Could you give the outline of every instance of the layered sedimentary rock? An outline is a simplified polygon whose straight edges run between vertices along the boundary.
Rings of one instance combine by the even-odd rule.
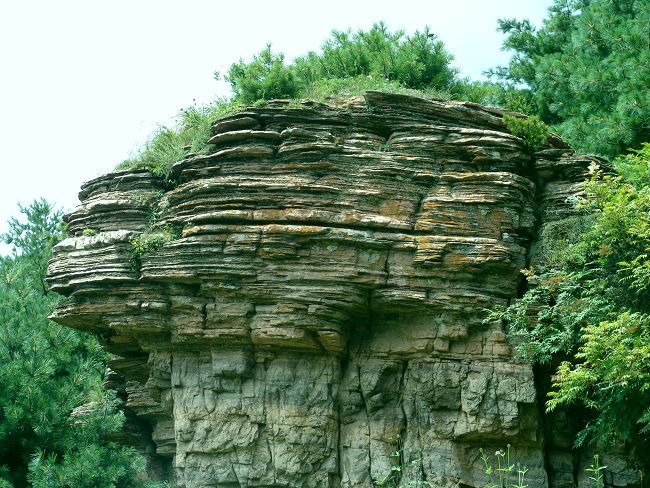
[[[547,146],[533,155],[505,127],[500,112],[470,103],[443,102],[368,91],[367,95],[330,105],[305,102],[299,107],[279,101],[222,119],[213,125],[212,151],[180,160],[164,178],[144,170],[118,171],[85,183],[80,195],[81,205],[68,216],[70,237],[56,246],[48,277],[51,289],[68,296],[52,317],[60,323],[97,334],[113,355],[110,384],[125,399],[127,408],[149,427],[158,458],[167,461],[175,484],[180,487],[367,487],[389,481],[408,486],[482,486],[486,480],[478,448],[493,452],[510,444],[518,462],[527,467],[530,486],[571,486],[578,466],[562,455],[566,442],[546,439],[532,367],[516,359],[500,323],[484,324],[485,310],[516,298],[540,227],[565,215],[593,158],[577,155],[557,138],[549,138]]]

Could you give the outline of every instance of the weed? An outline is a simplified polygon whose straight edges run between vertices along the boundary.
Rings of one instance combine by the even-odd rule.
[[[131,256],[130,260],[132,268],[135,272],[139,272],[144,254],[155,252],[161,249],[164,244],[180,238],[182,231],[182,227],[173,225],[167,225],[153,232],[144,232],[139,236],[131,240]]]
[[[382,478],[373,480],[373,485],[379,488],[419,488],[429,486],[422,478],[420,467],[422,458],[412,459],[405,463],[402,441],[400,437],[396,437],[396,449],[389,455],[394,461],[388,473]],[[402,482],[404,471],[408,468],[413,468],[417,470],[421,473],[417,478],[406,483]]]
[[[511,460],[511,445],[508,444],[506,450],[500,449],[495,452],[497,467],[495,469],[489,456],[485,454],[482,448],[479,450],[480,454],[480,459],[483,461],[486,480],[485,488],[529,488],[525,481],[525,477],[528,469]],[[516,482],[510,479],[513,473],[517,473],[517,478]],[[495,479],[498,478],[498,483]]]
[[[604,476],[603,471],[608,467],[599,465],[599,457],[597,454],[593,456],[594,460],[592,464],[589,467],[585,468],[585,471],[590,474],[588,479],[592,482],[594,488],[600,488],[604,484],[602,481]]]
[[[484,453],[483,448],[479,449],[480,454],[480,458],[483,462],[486,481],[484,488],[527,488],[530,486],[526,482],[526,475],[529,470],[519,463],[511,462],[510,443],[505,451],[501,449],[495,452],[497,467],[495,469],[489,456]],[[604,485],[603,479],[604,475],[603,471],[608,467],[599,464],[599,456],[595,454],[593,463],[584,470],[590,475],[588,477],[594,488],[602,488]],[[510,476],[515,472],[518,479],[511,481]],[[498,481],[494,478],[498,477]]]
[[[528,468],[524,467],[522,467],[518,462],[517,465],[517,483],[513,483],[513,488],[528,488],[528,486],[525,482],[525,476],[528,471]]]
[[[382,144],[381,144],[378,149],[381,152],[389,152],[391,148],[390,144],[387,142]]]
[[[94,236],[97,235],[97,231],[95,229],[89,228],[84,228],[81,233],[82,236],[86,236],[86,237],[90,236]]]

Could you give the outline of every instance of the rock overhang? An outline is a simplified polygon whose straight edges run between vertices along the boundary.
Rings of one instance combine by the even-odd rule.
[[[391,466],[390,452],[397,436],[408,452],[424,451],[418,470],[403,475],[410,481],[419,473],[438,484],[478,484],[480,470],[471,449],[509,443],[519,446],[539,483],[547,483],[531,368],[515,359],[500,324],[483,325],[485,310],[515,298],[521,282],[520,270],[531,261],[530,247],[541,227],[571,211],[566,197],[575,194],[594,158],[578,155],[553,136],[535,155],[506,130],[500,111],[474,105],[373,92],[332,105],[307,102],[297,108],[282,102],[247,110],[215,122],[210,153],[190,156],[175,164],[166,178],[142,170],[114,172],[86,183],[80,192],[81,205],[67,217],[70,237],[56,246],[47,277],[52,289],[70,296],[54,313],[53,320],[98,334],[111,352],[142,361],[138,382],[126,367],[120,372],[130,389],[127,404],[152,424],[159,455],[172,458],[178,486],[367,486]],[[85,228],[98,235],[83,236]]]

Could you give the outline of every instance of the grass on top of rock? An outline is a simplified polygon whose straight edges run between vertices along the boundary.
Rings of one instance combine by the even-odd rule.
[[[191,107],[181,110],[174,126],[160,126],[149,138],[136,155],[120,163],[116,169],[134,169],[145,168],[157,175],[164,176],[169,172],[171,165],[192,153],[200,153],[206,150],[212,124],[215,120],[228,115],[244,108],[244,104],[231,100],[220,99],[212,104],[200,107]]]
[[[374,90],[447,100],[451,99],[472,101],[528,114],[534,110],[530,94],[516,88],[490,82],[478,82],[459,77],[457,69],[451,66],[453,57],[438,38],[426,28],[408,35],[403,31],[392,32],[382,23],[377,23],[367,31],[333,31],[329,39],[324,42],[319,52],[310,52],[288,64],[282,53],[275,53],[269,44],[248,62],[241,60],[231,66],[223,78],[231,84],[233,95],[229,98],[221,98],[205,106],[187,108],[180,111],[174,125],[159,127],[133,157],[120,163],[116,169],[130,169],[145,168],[158,175],[165,176],[173,164],[191,154],[203,153],[208,150],[207,141],[211,134],[211,127],[215,120],[241,110],[247,106],[263,105],[273,99],[312,100],[323,102],[339,97],[358,96],[369,90]],[[215,78],[221,78],[221,74],[215,73]]]

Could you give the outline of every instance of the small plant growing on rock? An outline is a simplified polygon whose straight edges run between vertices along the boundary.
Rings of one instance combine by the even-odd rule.
[[[86,237],[93,236],[97,235],[97,231],[95,229],[89,228],[84,228],[81,234]]]
[[[549,129],[547,125],[534,115],[526,118],[504,115],[503,120],[508,130],[514,135],[522,139],[526,148],[530,151],[533,152],[541,148],[545,143],[549,134]]]
[[[387,141],[379,146],[379,151],[382,152],[390,152],[391,148],[391,146]]]
[[[495,452],[497,467],[495,469],[489,456],[485,454],[482,448],[479,451],[482,457],[480,457],[484,464],[484,470],[486,477],[485,488],[529,488],[525,481],[525,477],[528,469],[511,460],[511,445],[508,444],[506,450],[500,449]],[[516,482],[510,479],[513,473],[517,473],[517,478]]]
[[[394,461],[388,473],[383,478],[374,480],[373,485],[377,487],[386,488],[418,488],[430,485],[419,476],[417,478],[406,483],[402,482],[403,472],[405,468],[417,468],[421,462],[420,458],[411,460],[405,463],[401,437],[397,437],[396,442],[396,449],[391,452],[390,456]]]
[[[518,462],[517,465],[517,483],[513,483],[513,488],[528,488],[528,486],[525,482],[525,476],[528,471],[528,468],[524,467],[522,467]]]
[[[158,251],[166,243],[180,238],[182,231],[181,227],[168,225],[154,232],[145,232],[131,241],[132,250],[131,251],[131,264],[135,272],[139,271],[141,266],[142,257],[144,254]]]
[[[593,455],[594,462],[588,467],[584,469],[589,475],[588,479],[590,480],[592,485],[595,488],[599,488],[603,486],[603,478],[604,476],[603,471],[608,467],[599,465],[599,455]]]

